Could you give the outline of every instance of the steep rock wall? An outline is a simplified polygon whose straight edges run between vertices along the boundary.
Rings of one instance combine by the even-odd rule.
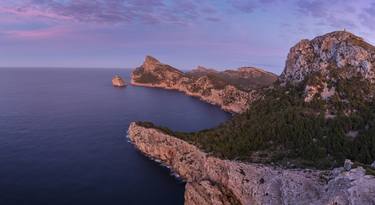
[[[338,168],[331,171],[303,170],[293,170],[257,164],[247,164],[234,161],[223,160],[209,156],[194,146],[173,136],[167,134],[157,129],[143,127],[133,122],[129,127],[128,134],[131,141],[141,152],[150,157],[159,160],[170,167],[186,181],[185,204],[189,205],[202,204],[290,204],[356,204],[360,205],[371,204],[375,204],[375,177],[365,175],[365,170],[360,167],[347,171],[342,168]]]

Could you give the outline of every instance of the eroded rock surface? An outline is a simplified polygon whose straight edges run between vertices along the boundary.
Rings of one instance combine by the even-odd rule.
[[[130,140],[141,152],[150,157],[159,160],[170,167],[186,181],[185,204],[192,205],[213,204],[217,205],[224,204],[268,204],[272,205],[287,204],[315,204],[366,205],[375,204],[375,178],[372,176],[365,175],[365,170],[360,167],[346,171],[342,168],[338,168],[331,171],[288,169],[257,164],[249,164],[232,161],[224,160],[212,157],[201,151],[196,147],[184,141],[167,134],[160,130],[153,128],[146,128],[136,123],[132,123],[129,128],[128,132]]]
[[[347,69],[350,71],[349,75],[359,73],[367,79],[374,80],[375,48],[366,42],[361,38],[349,32],[343,31],[336,31],[322,36],[317,37],[312,40],[301,40],[298,44],[291,48],[287,58],[285,69],[280,78],[281,81],[296,82],[300,82],[307,76],[315,72],[319,72],[323,75],[327,75],[331,69]]]
[[[359,98],[369,101],[373,101],[374,92],[370,86],[374,86],[375,74],[375,47],[352,33],[344,31],[335,31],[315,38],[311,40],[302,40],[290,49],[284,70],[278,80],[283,84],[303,85],[305,89],[305,94],[304,98],[305,102],[312,102],[316,99],[328,102],[327,108],[334,113],[338,110],[328,101],[344,102],[348,104],[355,104],[349,98],[348,87],[359,86],[363,88],[357,89]],[[349,114],[356,110],[349,108],[345,112]],[[343,85],[346,83],[351,82],[352,85]]]

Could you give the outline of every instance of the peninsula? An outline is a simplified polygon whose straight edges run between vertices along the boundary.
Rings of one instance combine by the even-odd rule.
[[[218,127],[193,133],[176,132],[144,122],[137,122],[130,125],[128,132],[131,141],[142,153],[167,165],[186,181],[185,204],[189,205],[208,204],[319,204],[349,204],[354,205],[375,204],[375,180],[374,176],[375,142],[373,135],[375,131],[375,83],[374,79],[375,47],[349,32],[337,31],[309,40],[302,40],[290,50],[283,73],[271,86],[257,91],[259,97],[247,102],[250,108]],[[185,73],[174,70],[169,74],[172,80]],[[135,72],[135,76],[139,78],[142,68]],[[147,75],[159,85],[153,75]]]
[[[143,64],[132,72],[131,83],[133,85],[177,90],[183,92],[187,95],[196,97],[208,103],[220,106],[223,110],[235,113],[240,113],[245,111],[252,100],[256,98],[257,94],[256,90],[270,85],[277,79],[276,75],[257,68],[249,67],[245,67],[234,70],[228,70],[221,72],[212,69],[208,69],[201,66],[189,72],[183,72],[169,65],[162,63],[153,57],[147,56]]]

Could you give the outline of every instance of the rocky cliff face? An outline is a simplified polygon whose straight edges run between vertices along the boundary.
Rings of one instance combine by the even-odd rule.
[[[189,205],[214,204],[216,205],[225,204],[318,204],[363,205],[375,203],[375,177],[365,175],[365,170],[360,167],[347,171],[342,168],[338,168],[331,171],[299,170],[291,170],[257,164],[247,164],[234,161],[223,160],[209,156],[201,151],[196,147],[184,141],[167,134],[162,131],[157,129],[144,127],[136,123],[132,123],[128,129],[129,138],[140,151],[149,157],[160,160],[187,181],[185,196],[185,204]]]
[[[197,97],[206,102],[219,106],[224,110],[231,112],[238,113],[242,112],[247,109],[250,102],[256,98],[256,94],[255,89],[270,85],[277,79],[276,75],[264,71],[259,69],[251,68],[242,68],[237,71],[230,71],[218,72],[214,70],[201,67],[187,73],[182,72],[177,69],[162,63],[152,57],[147,56],[144,63],[132,73],[131,83],[134,85],[160,88],[177,90],[183,92],[187,95]]]
[[[298,44],[291,48],[287,59],[285,68],[279,79],[280,83],[299,84],[303,84],[305,91],[305,102],[310,102],[316,99],[321,99],[327,102],[329,112],[336,112],[335,107],[328,104],[333,104],[331,99],[336,99],[336,101],[347,102],[349,105],[358,99],[349,99],[350,94],[346,88],[357,86],[358,94],[357,98],[370,100],[374,94],[371,87],[374,86],[375,70],[375,47],[366,42],[361,38],[351,33],[344,31],[336,31],[315,38],[311,40],[301,40]],[[344,88],[343,85],[351,81],[363,83],[361,85],[352,83]],[[349,109],[344,112],[352,112],[353,110]],[[337,90],[338,86],[341,90]]]
[[[284,71],[280,77],[280,80],[284,82],[300,82],[315,72],[321,73],[324,77],[328,77],[331,70],[347,71],[348,77],[352,75],[360,74],[367,79],[374,80],[375,75],[374,71],[375,61],[375,47],[374,47],[366,42],[361,38],[351,33],[344,31],[337,31],[321,36],[317,37],[312,40],[303,40],[289,50],[290,52],[287,58],[286,65]]]

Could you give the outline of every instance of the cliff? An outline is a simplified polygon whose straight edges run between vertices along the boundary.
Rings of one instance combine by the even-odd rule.
[[[373,81],[375,76],[374,70],[375,62],[375,47],[365,41],[360,37],[346,31],[335,31],[315,38],[311,40],[304,39],[291,48],[287,58],[285,68],[280,77],[280,81],[296,83],[303,81],[307,77],[314,73],[319,73],[328,81],[331,77],[332,71],[338,71],[343,74],[346,74],[346,79],[356,75],[360,75],[364,78]]]
[[[178,90],[190,96],[197,97],[202,100],[209,103],[220,106],[224,110],[236,113],[240,113],[246,110],[250,102],[256,98],[256,89],[272,84],[277,78],[274,74],[255,68],[243,68],[233,71],[228,70],[223,72],[219,72],[212,69],[208,69],[200,67],[190,72],[185,73],[171,66],[162,63],[156,59],[150,56],[147,56],[143,64],[132,73],[131,84],[141,86]]]
[[[281,83],[303,87],[304,91],[304,101],[308,103],[320,101],[324,104],[326,111],[325,118],[332,118],[342,113],[349,115],[354,112],[358,112],[359,108],[354,106],[360,102],[369,106],[369,102],[373,100],[374,93],[375,65],[375,47],[367,42],[363,39],[349,32],[343,31],[335,31],[315,38],[311,40],[302,40],[291,48],[286,63],[285,68],[279,79]]]
[[[136,123],[132,123],[129,128],[128,132],[128,136],[131,141],[141,152],[150,157],[158,160],[167,165],[187,182],[185,194],[185,204],[189,205],[216,204],[214,205],[227,204],[320,204],[338,204],[343,205],[347,204],[358,205],[375,204],[375,178],[372,176],[365,175],[365,171],[361,166],[347,171],[342,168],[338,168],[331,171],[321,171],[305,169],[286,169],[258,164],[244,163],[219,159],[211,156],[201,151],[196,147],[186,142],[157,129],[148,127],[148,128]]]

